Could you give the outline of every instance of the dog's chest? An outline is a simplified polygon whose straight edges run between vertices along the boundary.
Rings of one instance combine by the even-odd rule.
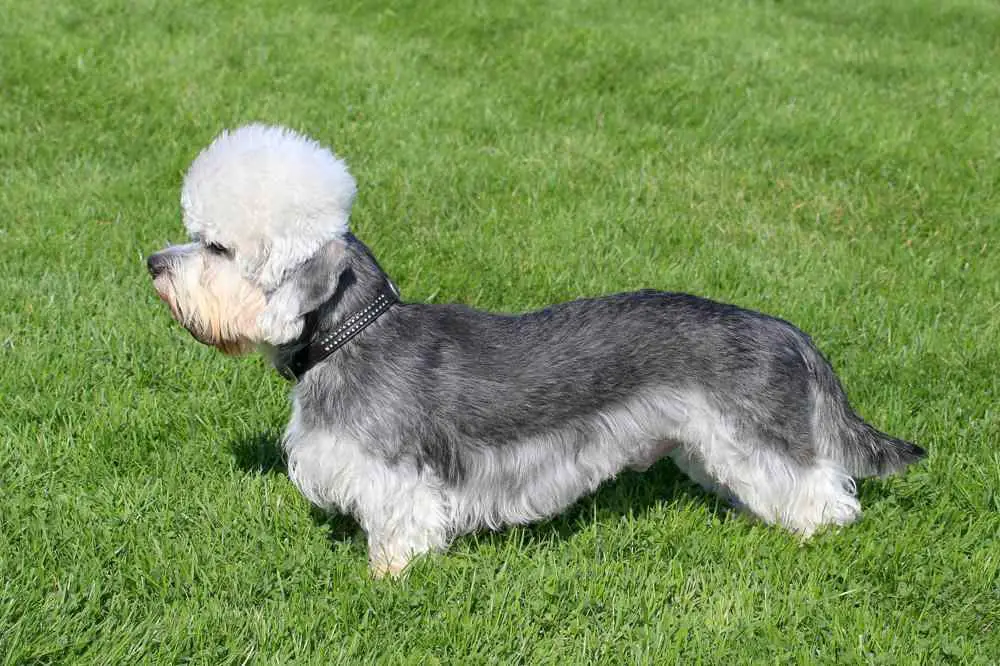
[[[367,485],[371,484],[372,468],[375,462],[370,455],[356,439],[334,428],[327,427],[317,428],[307,425],[300,402],[294,399],[291,418],[284,435],[283,446],[287,456],[289,476],[306,498],[319,507],[354,513]]]

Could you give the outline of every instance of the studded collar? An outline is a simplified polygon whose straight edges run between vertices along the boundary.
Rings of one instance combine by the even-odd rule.
[[[375,321],[392,306],[399,302],[399,292],[394,283],[386,277],[375,298],[364,308],[347,317],[338,327],[321,335],[315,333],[315,322],[307,320],[307,335],[310,339],[309,343],[293,355],[289,363],[278,370],[288,379],[299,380],[310,369],[331,355]]]

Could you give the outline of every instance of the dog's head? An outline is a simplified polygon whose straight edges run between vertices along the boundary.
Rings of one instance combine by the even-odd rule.
[[[356,186],[344,163],[316,142],[285,128],[250,125],[219,135],[194,161],[185,176],[181,196],[183,219],[190,243],[169,247],[148,257],[147,263],[156,291],[170,307],[173,317],[203,343],[232,354],[244,353],[258,344],[280,345],[295,338],[302,330],[302,316],[332,294],[336,286],[336,265],[342,256],[348,233],[348,220]]]

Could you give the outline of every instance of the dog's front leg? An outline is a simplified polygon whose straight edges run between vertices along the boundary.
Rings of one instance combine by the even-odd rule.
[[[329,511],[339,511],[353,515],[367,535],[371,573],[376,577],[401,574],[413,557],[434,550],[444,550],[451,535],[451,514],[444,489],[431,472],[419,470],[414,463],[404,460],[389,462],[379,446],[342,433],[334,434],[309,429],[302,421],[302,409],[296,406],[285,436],[284,447],[287,453],[289,476],[304,495],[315,505]]]
[[[400,576],[414,557],[436,550],[443,550],[447,547],[449,536],[447,510],[440,491],[422,479],[409,479],[397,477],[395,480],[398,484],[382,497],[373,497],[369,506],[359,507],[359,518],[367,536],[369,552],[369,564],[372,576],[376,578]]]

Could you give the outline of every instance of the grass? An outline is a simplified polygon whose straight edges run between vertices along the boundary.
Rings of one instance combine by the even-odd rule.
[[[285,2],[2,2],[0,38],[0,663],[841,663],[1000,663],[1000,446],[1000,8],[991,0],[892,0],[757,2],[731,0],[357,3]],[[729,515],[664,462],[645,475],[626,474],[551,523],[459,539],[449,555],[425,559],[401,584],[368,580],[363,541],[348,521],[314,513],[285,477],[274,446],[288,413],[286,384],[256,358],[232,361],[194,343],[174,324],[150,288],[141,257],[181,234],[177,199],[182,170],[220,128],[251,120],[289,124],[337,147],[360,182],[353,223],[410,299],[517,311],[562,299],[647,286],[692,292],[786,317],[810,332],[838,369],[858,410],[882,428],[926,445],[931,457],[902,477],[862,484],[863,522],[802,545],[781,531]]]

